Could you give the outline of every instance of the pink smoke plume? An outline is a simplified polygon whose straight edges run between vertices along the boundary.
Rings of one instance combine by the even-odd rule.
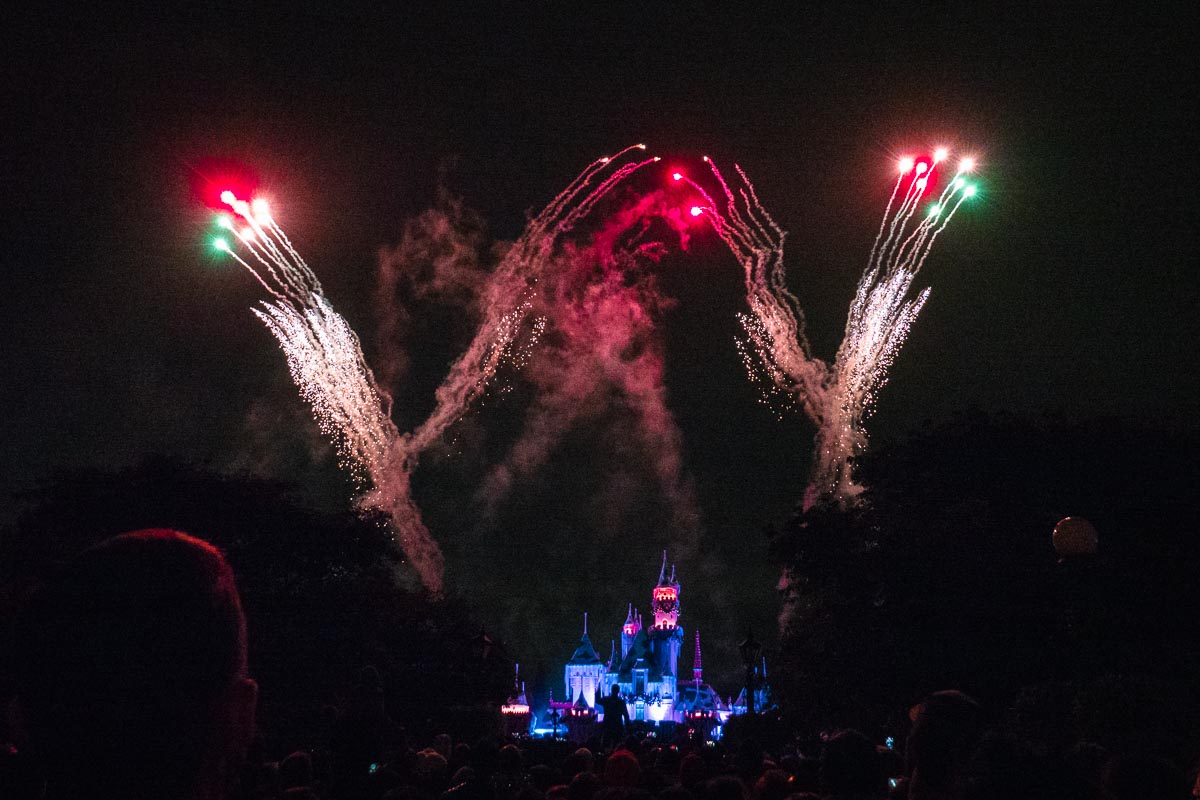
[[[480,254],[484,240],[484,226],[481,218],[443,190],[436,206],[405,222],[400,243],[393,248],[380,248],[376,300],[380,320],[377,329],[380,355],[375,364],[376,376],[381,386],[392,390],[408,371],[407,350],[401,345],[407,339],[412,320],[406,300],[423,300],[431,297],[464,306],[470,305],[479,294],[487,276]]]
[[[569,246],[565,238],[618,186],[639,169],[660,160],[654,157],[629,161],[628,156],[646,147],[635,145],[593,162],[528,223],[522,235],[505,252],[473,297],[479,327],[465,351],[450,366],[449,373],[435,392],[435,405],[429,416],[409,433],[398,434],[391,420],[391,402],[383,396],[389,435],[384,453],[378,454],[379,468],[371,471],[372,487],[359,501],[365,508],[379,509],[389,515],[401,547],[427,587],[436,594],[442,590],[444,557],[427,529],[412,495],[411,477],[421,455],[470,410],[504,364],[522,365],[544,330],[546,320],[533,312],[542,282]],[[474,255],[479,249],[462,240],[460,227],[444,214],[434,214],[414,221],[398,253],[401,260],[386,258],[381,265],[384,292],[389,280],[394,288],[399,276],[417,275],[416,284],[433,293],[462,293],[476,285]],[[419,275],[424,263],[429,278],[422,282]]]
[[[586,243],[569,245],[542,278],[532,313],[546,321],[546,332],[539,346],[531,352],[523,376],[536,390],[521,434],[502,462],[492,468],[478,494],[488,511],[493,513],[517,481],[527,478],[544,465],[570,429],[620,410],[633,420],[618,430],[628,438],[621,449],[651,469],[671,509],[675,546],[686,551],[694,549],[700,523],[695,489],[684,468],[682,435],[667,404],[662,347],[655,327],[658,314],[672,303],[660,293],[651,266],[659,262],[668,246],[652,237],[655,221],[661,221],[683,249],[688,246],[689,218],[660,191],[643,196],[609,216]],[[628,478],[617,469],[618,484],[628,486]]]

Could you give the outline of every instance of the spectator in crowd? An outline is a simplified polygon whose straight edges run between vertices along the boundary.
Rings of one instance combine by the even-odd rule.
[[[951,690],[934,693],[923,702],[917,710],[908,741],[907,760],[910,777],[909,797],[915,800],[955,800],[962,797],[967,767],[984,731],[984,722],[981,708],[973,699],[960,692]]]
[[[254,731],[257,685],[247,676],[245,620],[231,568],[218,550],[198,539],[170,530],[143,530],[109,539],[74,558],[30,599],[17,624],[16,651],[17,700],[32,754],[45,768],[48,796],[60,800],[99,798],[211,800],[225,796],[238,771]]]
[[[881,760],[872,741],[859,731],[846,730],[833,735],[826,744],[821,757],[819,771],[822,790],[830,800],[860,800],[879,797],[883,790],[883,777],[881,773]]]

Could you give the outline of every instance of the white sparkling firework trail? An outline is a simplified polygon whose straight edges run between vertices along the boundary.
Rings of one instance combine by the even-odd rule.
[[[230,218],[222,218],[222,226],[232,231],[252,258],[248,262],[221,240],[217,247],[229,253],[259,281],[273,298],[253,310],[278,341],[303,400],[309,403],[321,431],[335,442],[342,466],[371,486],[360,504],[388,515],[397,543],[426,586],[435,593],[442,589],[442,556],[407,491],[392,487],[393,456],[399,432],[385,411],[383,396],[364,357],[359,339],[346,320],[335,311],[323,293],[315,275],[271,217],[263,200],[250,204],[227,195],[222,197],[248,225],[238,231]]]
[[[706,198],[707,206],[698,207],[744,267],[749,314],[739,315],[747,338],[737,344],[751,379],[764,383],[768,399],[783,398],[785,406],[799,405],[818,427],[812,474],[803,500],[806,509],[825,499],[849,500],[862,490],[854,481],[851,459],[865,449],[867,439],[864,423],[911,326],[929,296],[928,287],[909,299],[911,284],[927,258],[936,239],[962,203],[976,191],[963,176],[974,169],[973,159],[964,159],[936,202],[922,211],[918,209],[947,153],[940,148],[931,160],[902,159],[900,173],[849,311],[843,340],[832,365],[812,355],[799,302],[786,285],[783,255],[785,234],[760,203],[748,178],[735,164],[740,183],[734,191],[713,162],[705,156],[725,198],[718,204],[698,183],[685,179]]]
[[[622,164],[613,169],[615,162],[632,151],[646,149],[640,143],[593,162],[534,218],[528,224],[522,235],[509,250],[490,278],[481,303],[482,318],[478,331],[465,352],[452,365],[448,375],[436,391],[436,407],[427,419],[400,443],[408,461],[412,461],[442,435],[446,429],[463,415],[492,379],[501,363],[507,360],[522,362],[529,344],[522,348],[516,339],[533,308],[531,300],[560,236],[570,231],[593,206],[633,172],[660,159],[655,157]],[[540,335],[545,323],[534,320],[532,329],[534,338]]]
[[[354,331],[325,298],[318,279],[271,216],[265,200],[247,202],[226,191],[220,196],[246,224],[240,229],[229,216],[219,221],[251,256],[246,260],[222,238],[213,243],[249,271],[272,298],[253,310],[279,342],[302,398],[309,403],[321,431],[335,441],[342,465],[370,484],[359,505],[386,513],[401,549],[430,592],[441,593],[444,561],[439,547],[430,535],[411,496],[411,474],[420,453],[466,412],[505,361],[521,366],[545,328],[545,318],[529,319],[539,277],[560,236],[570,231],[595,204],[631,173],[659,158],[617,164],[618,159],[645,146],[636,145],[592,163],[530,223],[491,276],[484,300],[482,325],[467,350],[452,366],[449,375],[437,391],[435,411],[413,433],[401,435],[389,416],[390,400],[378,387]],[[528,322],[528,335],[520,338]]]

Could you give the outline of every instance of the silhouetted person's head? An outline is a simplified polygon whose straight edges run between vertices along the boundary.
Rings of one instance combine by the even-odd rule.
[[[874,743],[860,732],[853,730],[845,730],[834,735],[825,745],[820,762],[820,781],[825,793],[835,798],[878,795],[884,786],[880,760]]]
[[[627,750],[617,750],[605,762],[603,774],[604,783],[609,786],[632,788],[638,785],[641,775],[641,768],[635,755]]]
[[[610,696],[618,696],[620,690],[618,684],[613,684],[610,689]]]
[[[44,761],[52,797],[203,798],[221,797],[253,734],[257,686],[247,677],[245,622],[232,571],[220,552],[203,541],[172,531],[146,530],[112,538],[74,558],[31,598],[18,623],[16,669],[19,706],[34,754]]]
[[[919,707],[907,744],[907,760],[911,775],[910,797],[918,799],[952,797],[960,790],[966,768],[983,734],[984,722],[982,709],[972,698],[958,691],[941,691],[929,696]]]
[[[1164,758],[1138,755],[1127,755],[1114,758],[1104,768],[1102,779],[1102,796],[1114,800],[1136,800],[1140,798],[1154,798],[1164,800],[1184,800],[1188,795],[1188,785],[1183,772]]]
[[[307,752],[297,751],[289,755],[280,763],[279,770],[280,779],[283,789],[289,789],[295,787],[304,787],[311,786],[314,780],[312,758]]]

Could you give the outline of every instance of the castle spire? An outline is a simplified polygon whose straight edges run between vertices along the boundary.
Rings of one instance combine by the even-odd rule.
[[[665,581],[665,573],[667,562],[667,552],[664,548],[663,554],[662,565],[660,571],[660,575],[658,581],[658,585],[663,585]]]
[[[588,635],[587,624],[588,615],[586,611],[584,613],[583,634],[585,637]]]
[[[628,608],[627,614],[627,618],[625,624],[633,624],[633,613],[632,604],[630,601]]]
[[[671,566],[670,584],[675,585],[676,583],[676,577],[675,566],[673,563]]]
[[[698,628],[695,635],[695,652],[693,670],[693,677],[697,687],[702,683],[702,663],[700,637]]]

